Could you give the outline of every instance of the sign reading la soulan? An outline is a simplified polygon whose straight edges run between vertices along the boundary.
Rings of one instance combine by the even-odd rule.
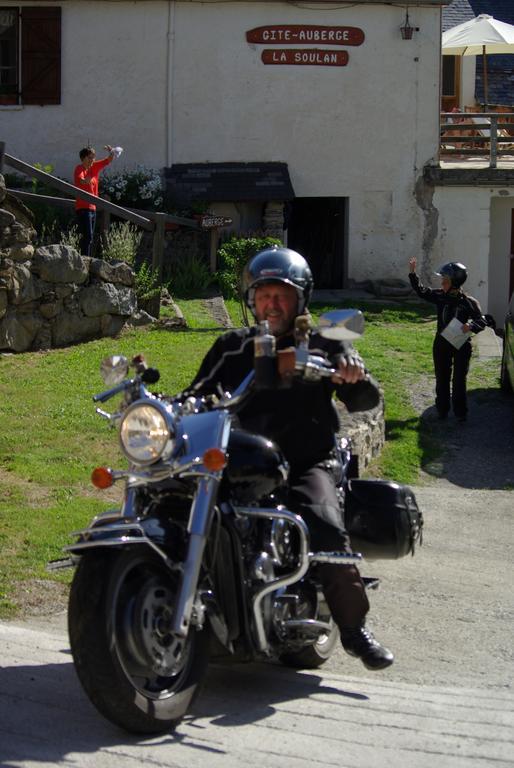
[[[261,59],[264,64],[278,64],[309,65],[340,66],[346,66],[349,56],[347,51],[335,51],[327,49],[313,49],[264,49],[261,55]]]

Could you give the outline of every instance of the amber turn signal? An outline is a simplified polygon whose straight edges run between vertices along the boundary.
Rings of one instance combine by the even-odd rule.
[[[104,489],[108,488],[112,486],[114,482],[113,474],[111,469],[104,467],[98,467],[93,470],[91,475],[91,479],[94,486],[100,489]]]
[[[203,455],[203,465],[210,471],[220,471],[227,465],[227,458],[225,452],[218,448],[209,448]]]

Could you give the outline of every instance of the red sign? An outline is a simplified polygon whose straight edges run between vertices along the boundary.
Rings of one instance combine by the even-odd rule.
[[[252,29],[246,33],[247,42],[252,43],[268,44],[272,43],[281,44],[312,44],[322,43],[330,45],[351,46],[358,46],[362,44],[365,38],[364,33],[360,28],[341,26],[301,25],[271,25]]]
[[[313,49],[266,49],[262,51],[261,58],[264,64],[283,65],[300,65],[323,66],[346,66],[348,62],[349,56],[347,51],[336,51],[328,49]]]

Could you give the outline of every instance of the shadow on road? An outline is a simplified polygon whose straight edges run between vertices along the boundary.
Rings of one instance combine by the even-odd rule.
[[[214,725],[223,726],[239,726],[260,721],[274,714],[276,704],[298,699],[305,700],[314,695],[324,695],[363,700],[369,699],[366,695],[343,690],[322,684],[321,678],[315,674],[299,673],[276,664],[248,664],[244,665],[216,665],[211,667],[202,693],[193,708],[193,716],[209,717]]]
[[[514,399],[498,389],[474,389],[468,395],[469,412],[467,421],[459,424],[451,414],[446,420],[438,420],[434,405],[424,410],[420,418],[419,439],[423,450],[422,469],[434,477],[443,478],[457,486],[472,489],[514,489]],[[438,444],[442,452],[437,459],[433,459],[433,447]]]
[[[4,768],[26,762],[58,763],[70,753],[90,754],[124,745],[132,747],[151,743],[166,744],[179,743],[183,746],[208,752],[225,752],[195,739],[195,729],[205,727],[197,722],[201,718],[207,718],[213,725],[234,727],[260,721],[274,714],[276,704],[317,696],[332,696],[335,705],[346,697],[367,701],[367,696],[324,685],[315,674],[302,674],[270,664],[255,664],[227,666],[215,665],[210,668],[205,685],[190,715],[176,732],[155,737],[137,736],[127,733],[106,721],[90,703],[80,687],[72,663],[53,664],[1,667],[0,675],[0,765]]]

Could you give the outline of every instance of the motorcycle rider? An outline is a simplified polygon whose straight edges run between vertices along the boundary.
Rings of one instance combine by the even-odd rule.
[[[467,278],[467,268],[459,262],[449,262],[442,265],[436,274],[441,278],[441,289],[433,289],[424,286],[416,272],[417,259],[413,256],[409,261],[409,279],[412,287],[419,297],[436,305],[437,311],[437,329],[433,344],[433,358],[436,381],[436,396],[435,403],[439,418],[445,420],[452,404],[454,414],[458,422],[465,422],[467,417],[467,403],[466,382],[472,351],[470,339],[467,339],[458,350],[440,334],[454,317],[462,323],[462,332],[480,333],[487,324],[477,300],[463,291],[462,286]],[[452,389],[450,396],[450,382]]]
[[[326,339],[313,332],[310,337],[309,348],[325,356],[338,371],[337,377],[314,382],[293,381],[289,388],[257,391],[238,413],[242,427],[273,439],[281,448],[290,466],[288,506],[302,517],[309,528],[313,550],[351,552],[349,537],[343,526],[337,495],[333,451],[338,424],[332,401],[333,391],[351,412],[376,407],[380,397],[377,384],[367,375],[362,359],[350,344]],[[274,246],[256,254],[245,267],[243,277],[244,301],[257,321],[267,320],[278,350],[294,346],[294,319],[306,312],[313,287],[311,271],[304,257],[288,248]],[[359,658],[371,670],[383,669],[393,663],[393,654],[378,642],[364,625],[369,603],[357,566],[318,565],[318,574],[331,613],[340,631],[342,645],[349,654]],[[254,339],[258,330],[255,326],[228,332],[218,338],[206,355],[188,392],[195,395],[216,394],[233,391],[254,367]]]

